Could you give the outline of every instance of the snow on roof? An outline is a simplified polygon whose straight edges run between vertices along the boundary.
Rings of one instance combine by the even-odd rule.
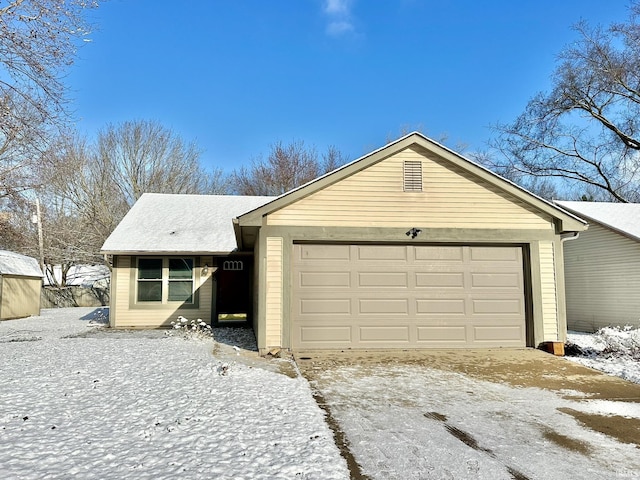
[[[232,219],[271,201],[275,197],[259,196],[200,195],[145,193],[138,200],[105,242],[102,248],[103,253],[151,252],[176,253],[182,252],[205,253],[230,252],[237,248]]]
[[[556,204],[581,216],[588,220],[598,223],[621,233],[636,240],[640,241],[640,203],[589,202],[575,201],[555,201]]]
[[[38,261],[34,258],[8,251],[0,250],[0,275],[11,275],[33,277],[43,277]]]

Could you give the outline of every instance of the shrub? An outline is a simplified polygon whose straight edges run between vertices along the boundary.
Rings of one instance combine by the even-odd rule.
[[[629,356],[640,361],[640,329],[635,329],[631,326],[627,326],[621,327],[605,327],[600,329],[594,334],[596,342],[603,346],[602,354],[609,356]]]
[[[194,320],[195,319],[190,320],[180,315],[176,320],[171,322],[174,329],[166,334],[173,335],[174,332],[185,338],[212,338],[212,330],[210,325],[200,319]]]

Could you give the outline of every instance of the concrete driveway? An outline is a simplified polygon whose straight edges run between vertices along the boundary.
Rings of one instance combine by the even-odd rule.
[[[640,470],[640,385],[602,374],[564,359],[534,349],[497,349],[491,350],[372,352],[298,352],[295,357],[301,372],[316,390],[316,399],[326,411],[337,441],[350,465],[352,478],[385,479],[552,479],[637,478]]]

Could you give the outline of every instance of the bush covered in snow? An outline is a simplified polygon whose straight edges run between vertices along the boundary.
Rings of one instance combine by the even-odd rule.
[[[640,329],[628,325],[623,327],[605,327],[600,329],[590,336],[589,341],[585,341],[586,336],[570,335],[569,341],[567,345],[567,354],[574,356],[599,357],[630,357],[640,361]]]
[[[601,355],[609,355],[613,356],[624,355],[629,356],[640,361],[640,329],[627,326],[623,327],[608,327],[600,329],[595,335],[595,341],[603,345]]]
[[[176,320],[171,322],[174,330],[166,334],[171,335],[175,332],[186,338],[212,338],[212,327],[201,319],[193,320],[195,319],[190,320],[183,316],[179,316]]]
[[[592,334],[576,332],[569,332],[567,345],[565,347],[565,353],[569,359],[595,369],[600,370],[611,375],[615,375],[636,383],[640,383],[640,329],[628,326],[623,327],[605,327]]]

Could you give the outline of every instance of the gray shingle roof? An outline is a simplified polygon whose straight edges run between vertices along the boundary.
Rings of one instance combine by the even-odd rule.
[[[182,252],[199,253],[220,253],[233,251],[237,247],[233,226],[232,219],[271,201],[275,197],[256,196],[202,195],[144,193],[104,243],[102,249],[103,253],[178,253]]]
[[[35,258],[4,250],[0,250],[0,275],[11,275],[31,277],[42,277],[43,275],[38,262]]]
[[[591,222],[596,222],[606,227],[610,228],[636,240],[640,241],[640,203],[622,203],[600,202],[562,201],[556,201],[555,203],[564,208],[582,217]]]

